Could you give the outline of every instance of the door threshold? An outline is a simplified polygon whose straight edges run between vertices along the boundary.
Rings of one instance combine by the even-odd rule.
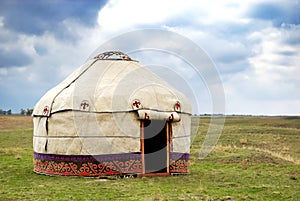
[[[164,176],[170,176],[170,173],[146,173],[144,174],[138,174],[138,177],[149,177]]]

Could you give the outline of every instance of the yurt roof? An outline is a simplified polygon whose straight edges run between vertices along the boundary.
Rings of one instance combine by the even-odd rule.
[[[73,110],[77,111],[96,112],[128,112],[141,109],[146,109],[158,112],[163,111],[171,112],[173,111],[191,114],[191,107],[187,99],[184,95],[148,69],[122,52],[105,52],[89,60],[75,71],[63,81],[45,94],[35,106],[33,113],[34,116],[49,116],[54,113],[59,112]]]

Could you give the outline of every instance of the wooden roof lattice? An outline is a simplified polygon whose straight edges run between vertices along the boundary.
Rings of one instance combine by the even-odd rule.
[[[128,55],[122,52],[118,51],[107,51],[109,52],[105,52],[98,55],[94,57],[94,59],[105,60],[118,60],[133,61]]]

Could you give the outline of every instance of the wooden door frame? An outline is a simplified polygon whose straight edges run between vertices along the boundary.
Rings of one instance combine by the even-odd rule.
[[[144,176],[145,172],[145,160],[144,153],[145,153],[144,149],[145,151],[144,146],[144,120],[140,120],[140,139],[141,151],[142,167],[142,173]]]
[[[171,122],[168,121],[167,120],[165,125],[166,129],[166,134],[165,132],[166,138],[166,170],[168,171],[161,173],[146,173],[145,160],[145,147],[144,138],[145,140],[144,126],[145,120],[140,120],[140,138],[141,152],[142,170],[142,176],[165,176],[170,174],[170,147],[172,135],[172,127]]]

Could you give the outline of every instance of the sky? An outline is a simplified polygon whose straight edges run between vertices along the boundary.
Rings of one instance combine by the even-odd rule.
[[[13,113],[19,113],[21,109],[33,108],[37,101],[50,89],[59,83],[87,60],[100,45],[113,38],[126,33],[148,28],[170,31],[181,35],[191,40],[205,52],[214,64],[223,85],[225,97],[225,114],[273,115],[300,115],[300,0],[227,0],[219,1],[185,0],[154,0],[150,1],[136,0],[109,0],[105,1],[93,0],[45,0],[41,1],[29,0],[0,0],[0,109],[7,110],[12,109]],[[160,58],[155,62],[155,66],[172,65],[177,66],[182,63],[179,59],[163,53],[155,52],[149,56],[143,54],[129,55],[136,56],[141,64],[149,62],[149,57]],[[203,83],[202,87],[207,90],[194,91],[194,97],[199,107],[192,112],[199,113],[212,113],[209,88]],[[158,63],[168,57],[173,63],[168,64],[164,62]],[[190,81],[189,85],[197,85],[196,81]],[[188,67],[184,67],[185,72],[189,72]],[[131,46],[130,41],[123,45]],[[183,80],[189,80],[188,76],[183,78]]]

